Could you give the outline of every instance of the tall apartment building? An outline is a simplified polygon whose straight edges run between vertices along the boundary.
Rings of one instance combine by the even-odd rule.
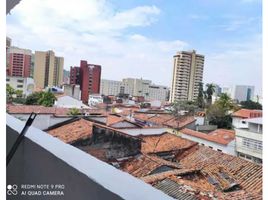
[[[11,46],[11,42],[12,42],[11,38],[7,37],[6,38],[6,74],[10,73],[9,72],[9,51]]]
[[[152,84],[152,81],[148,80],[130,78],[126,78],[121,81],[108,80],[102,79],[101,82],[101,94],[108,95],[113,95],[115,96],[119,94],[127,94],[131,96],[141,96],[145,98],[147,100],[155,100],[166,101],[166,99],[168,95],[168,88],[165,86],[163,86]]]
[[[170,97],[170,101],[172,102],[179,101],[192,101],[197,99],[198,95],[199,83],[202,82],[203,77],[204,57],[203,55],[198,54],[197,55],[195,50],[191,51],[183,51],[177,52],[177,53],[174,57],[173,75],[172,86]]]
[[[53,51],[50,50],[45,52],[41,51],[36,51],[34,57],[34,77],[35,83],[37,88],[44,88],[48,86],[50,87],[55,86],[60,86],[63,82],[63,70],[64,58],[62,57],[57,57]]]
[[[16,47],[7,47],[8,52],[7,55],[7,76],[26,77],[30,77],[31,67],[31,58],[32,54],[31,50],[18,48]]]
[[[88,103],[89,95],[94,94],[99,94],[100,92],[101,71],[101,66],[99,65],[92,64],[88,64],[87,61],[81,60],[80,63],[80,67],[71,67],[70,70],[70,84],[73,84],[80,85],[81,93],[81,99],[84,103]]]
[[[238,102],[242,101],[246,101],[253,100],[254,94],[254,86],[241,85],[237,85],[232,88],[232,90],[231,95],[232,99],[239,101]]]

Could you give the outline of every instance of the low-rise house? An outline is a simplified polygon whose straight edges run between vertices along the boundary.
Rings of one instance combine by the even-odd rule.
[[[236,128],[235,130],[236,144],[236,149],[238,156],[251,161],[258,163],[262,163],[262,151],[263,147],[262,136],[262,124],[263,126],[262,118],[251,118],[245,120],[248,125],[248,128]]]
[[[231,130],[222,129],[218,129],[209,133],[205,133],[185,128],[181,130],[180,130],[182,139],[183,138],[185,138],[195,142],[198,142],[200,146],[201,145],[206,146],[217,151],[224,152],[224,153],[236,156],[235,143],[235,131]]]
[[[248,128],[248,124],[246,120],[244,119],[255,118],[262,117],[262,110],[256,110],[244,109],[240,109],[232,114],[232,124],[234,128]]]

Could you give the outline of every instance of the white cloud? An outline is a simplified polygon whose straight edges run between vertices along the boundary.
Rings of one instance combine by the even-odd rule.
[[[187,47],[187,43],[177,40],[173,41],[155,40],[136,33],[129,33],[127,28],[136,27],[146,27],[156,22],[158,15],[162,12],[155,6],[140,6],[126,10],[116,11],[107,1],[91,0],[71,0],[67,1],[59,0],[55,1],[51,0],[25,0],[20,3],[12,12],[10,16],[20,23],[7,23],[7,34],[13,39],[14,43],[23,48],[29,48],[33,50],[43,50],[52,49],[60,56],[64,56],[66,69],[74,65],[79,65],[81,59],[85,59],[92,63],[97,63],[103,66],[102,77],[112,79],[120,79],[127,76],[132,77],[142,77],[151,79],[157,83],[170,85],[172,73],[172,55],[177,51]],[[164,77],[162,72],[166,72]]]
[[[237,85],[241,84],[246,85],[254,85],[257,93],[260,94],[262,90],[262,43],[262,39],[260,35],[254,35],[246,41],[239,43],[223,44],[218,48],[222,49],[221,53],[209,53],[206,57],[204,74],[205,82],[214,82],[218,83],[222,85]]]

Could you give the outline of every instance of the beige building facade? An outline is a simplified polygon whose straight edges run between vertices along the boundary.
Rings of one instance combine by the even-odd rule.
[[[34,78],[36,85],[37,88],[44,88],[48,86],[59,86],[62,84],[63,80],[63,72],[64,58],[62,57],[57,57],[53,51],[49,51],[45,52],[41,51],[36,51],[35,53],[34,66]]]
[[[203,76],[204,60],[204,56],[199,54],[198,53],[197,55],[195,50],[191,51],[183,51],[177,52],[177,53],[174,57],[173,75],[171,92],[170,96],[170,100],[171,102],[180,101],[193,101],[197,99],[198,95],[199,87],[199,83],[202,82]]]

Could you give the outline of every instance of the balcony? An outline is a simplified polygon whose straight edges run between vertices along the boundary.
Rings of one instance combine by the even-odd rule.
[[[34,127],[30,127],[27,132],[24,139],[17,150],[7,169],[7,183],[12,185],[17,184],[18,195],[7,195],[8,200],[38,199],[39,200],[47,199],[82,200],[97,200],[108,199],[114,200],[127,199],[131,200],[142,199],[172,199],[172,198],[142,181],[105,163],[86,153],[72,146],[61,141]],[[57,189],[63,192],[63,196],[46,196],[41,189],[41,195],[35,196],[21,195],[21,191],[31,191],[34,189],[23,189],[24,184],[38,185],[36,184],[45,184],[49,186],[58,184],[62,185],[61,189]],[[9,152],[11,147],[24,125],[23,122],[7,114],[7,152]],[[53,191],[57,190],[54,188]]]

